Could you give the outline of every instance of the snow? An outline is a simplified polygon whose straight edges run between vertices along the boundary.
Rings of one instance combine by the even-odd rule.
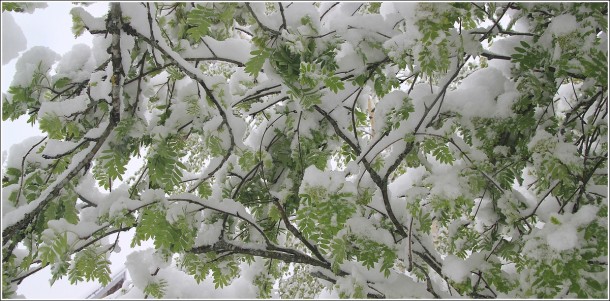
[[[19,26],[15,21],[11,13],[7,12],[2,12],[2,31],[11,34],[2,34],[2,65],[5,65],[15,58],[19,57],[19,53],[26,49],[27,41],[24,35],[22,30]]]
[[[559,142],[555,145],[554,152],[556,157],[561,161],[569,166],[573,164],[579,165],[582,164],[582,160],[580,157],[577,146],[572,143]]]
[[[94,144],[89,144],[91,145],[80,152],[74,155],[70,164],[66,170],[59,175],[57,177],[55,181],[45,189],[41,193],[39,197],[33,201],[25,205],[18,207],[11,211],[6,210],[6,208],[3,208],[2,225],[2,231],[20,221],[26,214],[31,212],[40,205],[53,189],[55,189],[80,162],[92,148],[93,148]]]
[[[413,298],[426,299],[430,299],[434,297],[427,291],[425,286],[421,283],[415,281],[409,277],[405,275],[401,275],[393,273],[387,280],[380,284],[375,286],[378,289],[386,293],[386,298],[391,299],[408,299]]]
[[[496,223],[498,219],[498,215],[494,210],[492,202],[490,199],[485,198],[483,199],[479,198],[475,200],[475,204],[473,207],[471,214],[472,215],[476,214],[475,223],[474,228],[477,232],[482,233],[489,227]]]
[[[111,36],[95,35],[92,41],[92,54],[95,60],[95,65],[98,66],[104,62],[109,59],[110,55],[107,51],[108,47],[110,47],[111,43]]]
[[[32,14],[36,9],[41,8],[46,8],[48,5],[45,3],[35,2],[31,2],[29,3],[22,3],[23,12],[25,13]]]
[[[86,32],[76,40],[70,30],[71,20],[68,12],[74,4],[68,2],[60,3],[52,2],[47,9],[36,10],[34,14],[30,15],[36,7],[46,7],[47,3],[28,3],[22,2],[26,7],[25,13],[3,13],[3,24],[6,15],[12,15],[26,34],[29,46],[36,45],[48,46],[57,53],[67,53],[75,43],[82,42],[87,43],[92,37]],[[50,266],[28,277],[16,287],[17,294],[23,297],[37,299],[53,298],[57,299],[84,298],[89,292],[102,285],[96,281],[79,282],[78,285],[70,285],[67,276],[55,282],[51,287],[49,283]],[[32,126],[26,122],[28,116],[27,114],[15,122],[2,121],[2,150],[10,157],[9,150],[11,145],[18,141],[16,145],[20,145],[21,141],[32,136],[43,135],[37,130],[37,124]],[[52,161],[43,159],[40,147],[44,146],[43,142],[39,148],[34,149],[26,162],[26,168],[30,163],[39,164],[28,167],[37,170],[45,170]],[[3,92],[7,89],[15,71],[16,60],[12,60],[9,64],[3,66],[2,70]],[[88,5],[87,10],[94,12],[107,11],[107,4],[101,3]],[[10,28],[3,25],[3,55],[5,47],[11,46],[6,43],[7,38],[16,36],[16,32],[7,33]],[[4,194],[10,190],[3,186],[3,201],[2,210],[4,215],[14,209],[5,205],[9,200]],[[115,258],[111,258],[115,263],[110,267],[114,271],[124,263]],[[81,221],[83,214],[91,214],[91,209],[96,210],[90,207],[81,213]],[[47,75],[52,85],[54,81],[53,72],[58,70],[51,70],[51,76]],[[37,141],[26,147],[26,151],[43,137],[32,137]],[[16,249],[17,253],[26,249],[21,243]],[[25,74],[23,83],[28,85],[31,80]],[[106,54],[106,47],[99,47],[99,51]],[[122,241],[130,233],[121,233]],[[40,51],[41,57],[34,56],[34,58],[44,58],[46,54]],[[21,159],[19,155],[17,159],[20,167]],[[45,65],[52,66],[53,62]],[[124,249],[129,249],[128,244]],[[47,145],[47,151],[51,149]],[[47,23],[42,25],[43,20]],[[95,221],[91,219],[87,221]]]
[[[334,193],[349,193],[356,194],[356,189],[353,183],[346,180],[344,171],[320,171],[314,164],[305,169],[302,182],[299,193],[307,193],[307,188],[320,187],[325,189],[326,191]]]
[[[470,118],[475,117],[490,117],[505,118],[510,116],[512,112],[511,107],[517,94],[513,93],[500,97],[499,96],[511,91],[505,91],[505,84],[509,81],[500,71],[492,67],[488,67],[474,72],[464,79],[458,89],[447,92],[444,104],[444,110],[448,110],[458,112],[464,117]]]
[[[231,94],[238,96],[244,96],[248,89],[245,85],[252,82],[251,77],[245,72],[245,68],[241,67],[237,67],[231,76],[229,80],[229,86]],[[233,106],[237,101],[237,100],[232,104]]]
[[[60,58],[59,54],[47,47],[41,46],[34,46],[22,54],[18,60],[15,67],[16,71],[10,86],[20,86],[25,87],[30,85],[32,81],[32,78],[36,72],[41,72],[45,74],[50,70],[52,65]]]
[[[489,51],[496,54],[500,55],[509,56],[516,53],[514,47],[523,47],[519,42],[523,41],[531,45],[535,44],[533,41],[532,37],[526,36],[510,36],[505,38],[499,39],[493,42],[493,44],[489,47]],[[511,62],[507,60],[495,59],[488,61],[488,65],[501,71],[504,76],[509,77],[511,76]],[[513,30],[517,30],[516,28]]]
[[[467,278],[470,273],[470,269],[468,265],[467,265],[465,261],[453,255],[447,255],[444,259],[443,266],[442,270],[444,274],[452,280],[458,282],[463,282]]]
[[[111,68],[110,63],[106,69],[107,70],[95,72],[91,74],[89,85],[90,87],[90,95],[93,100],[98,100],[102,99],[110,103],[109,96],[112,90],[112,86],[110,81],[111,77]]]
[[[569,225],[563,225],[558,229],[547,236],[547,241],[549,245],[554,249],[558,251],[563,251],[572,249],[576,247],[578,242],[578,235],[576,230],[573,226]]]
[[[70,117],[71,115],[79,113],[84,111],[89,103],[89,99],[87,95],[80,95],[73,98],[60,101],[52,101],[41,102],[40,108],[38,113],[40,117],[44,118],[46,115],[64,117]]]
[[[54,139],[49,139],[45,145],[44,152],[43,150],[43,155],[54,157],[67,153],[75,148],[78,144],[77,142],[69,141],[62,141]]]
[[[608,197],[608,186],[606,185],[596,185],[590,182],[589,182],[586,188],[586,191],[592,193],[594,193],[606,198]]]
[[[104,133],[108,126],[108,121],[102,121],[98,126],[98,127],[90,129],[85,135],[85,139],[95,140],[99,138]]]
[[[222,227],[222,220],[220,220],[214,224],[202,223],[195,239],[194,244],[196,246],[201,246],[212,245],[218,242],[221,233]]]
[[[285,3],[284,6],[284,14],[286,21],[288,27],[296,28],[296,31],[304,35],[311,35],[321,31],[320,26],[320,16],[318,12],[318,8],[315,7],[313,3],[301,2],[295,2],[288,7]],[[301,19],[309,17],[311,22],[310,24],[313,28],[314,32],[307,26],[301,24]],[[276,13],[274,17],[281,19],[281,15]]]
[[[78,194],[95,204],[102,202],[105,197],[105,195],[99,191],[100,190],[94,186],[96,186],[96,182],[92,175],[93,174],[88,173],[80,179],[79,183],[75,190]]]
[[[215,55],[220,58],[230,60],[244,64],[251,58],[250,52],[252,51],[250,42],[242,39],[230,38],[220,41],[207,36],[202,38],[205,43],[200,43],[197,48],[186,47],[185,51],[180,54],[183,56],[189,58],[189,57],[198,58],[214,58]]]
[[[50,220],[48,223],[48,228],[43,231],[43,239],[47,239],[52,240],[58,235],[64,233],[68,233],[68,245],[74,245],[77,243],[83,244],[82,239],[90,237],[90,236],[101,227],[94,222],[81,221],[77,224],[72,224],[67,221],[63,218],[57,220]]]
[[[339,49],[335,57],[335,59],[339,68],[337,69],[340,71],[347,71],[353,69],[357,72],[364,69],[365,65],[363,59],[356,52],[353,45],[347,42],[342,43],[339,48]]]
[[[377,121],[374,123],[373,130],[377,136],[384,133],[383,129],[386,127],[387,123],[386,121],[393,122],[393,120],[387,120],[390,118],[386,116],[392,112],[396,112],[403,107],[409,104],[410,100],[408,94],[400,90],[396,90],[389,93],[383,97],[380,101],[375,104],[374,120]],[[394,113],[391,116],[397,115]]]
[[[379,11],[380,15],[383,16],[386,21],[394,14],[397,14],[398,12],[395,7],[393,2],[382,2]]]
[[[208,208],[220,212],[224,212],[238,217],[252,224],[256,224],[256,220],[252,216],[241,203],[239,203],[231,199],[226,198],[221,200],[215,194],[213,189],[213,193],[211,197],[207,199],[202,199],[195,195],[188,193],[173,194],[167,200],[185,200],[199,204],[206,208]]]
[[[393,193],[391,194],[399,197],[405,195],[410,188],[417,184],[421,182],[424,177],[427,173],[426,168],[422,166],[415,168],[407,168],[405,173],[399,176],[393,181],[389,184],[388,189]]]
[[[593,205],[585,205],[581,207],[580,207],[578,211],[572,217],[571,222],[576,226],[581,226],[586,225],[590,223],[594,220],[595,220],[597,214],[600,208]]]
[[[128,270],[134,285],[138,288],[142,290],[149,284],[147,283],[154,281],[154,276],[150,275],[156,272],[154,271],[159,267],[154,263],[158,264],[161,260],[157,259],[155,260],[156,255],[154,249],[148,249],[146,250],[133,252],[127,256],[127,260],[125,264]]]
[[[55,78],[68,77],[74,81],[79,82],[89,79],[92,72],[95,68],[94,62],[91,56],[91,49],[88,45],[82,44],[75,44],[69,52],[63,55],[55,70],[57,74]]]
[[[575,16],[570,14],[559,15],[554,17],[551,21],[546,31],[556,36],[562,36],[570,33],[577,29],[579,25],[578,24]]]
[[[21,170],[21,162],[23,158],[32,147],[43,139],[45,137],[39,136],[33,136],[25,139],[20,143],[12,145],[9,150],[7,159],[6,160],[6,168],[16,168]],[[32,149],[32,150],[27,158],[27,162],[36,163],[42,164],[41,168],[49,164],[39,155],[38,155],[40,148],[43,144],[41,144]]]
[[[539,236],[546,237],[546,242],[553,250],[560,251],[566,251],[581,247],[581,244],[584,239],[584,231],[578,230],[594,221],[597,217],[598,207],[591,205],[583,205],[575,214],[569,213],[559,214],[551,212],[549,220],[552,222],[544,224],[544,227],[535,235]],[[531,246],[535,243],[527,243]]]
[[[130,19],[129,23],[134,29],[142,34],[147,37],[151,36],[149,24],[147,18],[149,12],[148,11],[143,3],[127,2],[122,2],[121,5],[121,11],[124,17],[129,17]]]
[[[437,195],[446,199],[454,199],[460,196],[463,189],[467,184],[462,182],[464,178],[460,176],[460,167],[465,164],[460,160],[456,160],[453,165],[439,164],[434,164],[431,171],[431,175],[422,182],[432,186],[430,193],[433,195]],[[430,155],[428,155],[428,161],[436,161],[436,159]]]
[[[251,271],[257,271],[256,264],[260,265],[259,260],[255,261],[253,269],[245,263],[240,264],[240,268],[243,272],[228,285],[222,288],[215,288],[211,274],[201,283],[197,284],[193,277],[181,271],[176,267],[174,262],[166,262],[162,259],[162,255],[157,253],[152,249],[147,249],[142,251],[134,252],[127,257],[127,268],[134,286],[124,295],[120,298],[130,298],[142,299],[144,296],[143,290],[149,283],[162,281],[166,282],[164,294],[164,298],[171,299],[188,299],[227,298],[231,299],[240,298],[257,298],[258,289],[253,284],[256,274]],[[152,276],[158,267],[159,269],[155,276]]]
[[[166,200],[165,192],[163,190],[159,189],[146,189],[141,192],[140,196],[140,200],[144,203],[163,202],[167,201]]]
[[[113,218],[118,217],[124,215],[124,210],[132,211],[147,204],[145,203],[131,199],[129,197],[126,189],[123,190],[124,192],[122,196],[115,196],[111,194],[119,189],[111,191],[113,192],[108,196],[106,200],[101,203],[98,207],[101,213],[107,211],[109,214],[109,218]]]
[[[235,145],[238,149],[242,149],[246,147],[243,142],[246,137],[248,129],[248,125],[245,120],[239,117],[232,114],[227,115],[227,122],[229,126],[232,130]]]
[[[351,233],[363,238],[376,242],[381,244],[390,246],[394,244],[394,239],[391,233],[375,224],[368,218],[355,216],[347,220],[345,224],[345,228],[338,233],[337,236],[341,237],[343,233],[347,234]]]
[[[73,15],[79,16],[85,25],[88,29],[89,30],[104,30],[106,29],[106,25],[105,18],[97,18],[93,17],[90,13],[83,8],[81,7],[75,7],[69,12]]]
[[[129,74],[129,71],[131,67],[131,53],[135,46],[135,38],[130,35],[125,34],[121,34],[120,37],[120,44],[122,64],[124,74]]]
[[[151,121],[141,131],[168,135],[189,121],[193,129],[215,134],[225,122],[232,130],[236,148],[254,151],[269,144],[273,130],[287,128],[289,118],[277,112],[296,109],[300,119],[299,137],[307,137],[324,123],[321,113],[304,110],[290,101],[276,103],[286,95],[286,89],[268,61],[256,80],[239,68],[229,79],[209,76],[192,62],[181,58],[186,56],[211,58],[215,55],[244,64],[250,57],[251,41],[235,39],[217,41],[208,37],[203,38],[213,51],[202,43],[192,46],[180,41],[185,50],[175,52],[166,44],[156,23],[150,32],[145,5],[123,3],[123,12],[134,28],[144,36],[159,40],[159,47],[177,62],[186,68],[191,77],[177,82],[175,98],[171,99],[172,114],[159,126],[159,112],[147,110],[147,99],[141,99],[142,118]],[[284,6],[289,27],[281,32],[280,42],[293,41],[295,49],[302,49],[297,33],[311,35],[335,30],[344,39],[334,40],[333,34],[317,40],[319,48],[330,42],[338,44],[336,59],[343,74],[353,76],[364,71],[364,53],[368,64],[388,56],[396,60],[410,51],[415,58],[420,50],[415,47],[420,35],[415,29],[418,20],[429,14],[417,3],[383,2],[380,16],[350,16],[359,8],[360,3],[341,3],[329,11],[322,23],[319,18],[333,3],[322,3],[319,9],[310,4],[296,3]],[[112,217],[121,215],[123,209],[132,209],[157,201],[166,211],[168,221],[175,222],[184,212],[206,207],[194,217],[199,226],[195,243],[200,246],[216,243],[222,227],[221,221],[210,225],[203,222],[213,211],[227,212],[255,226],[256,220],[244,205],[226,197],[225,189],[237,183],[236,177],[226,180],[228,171],[246,175],[236,164],[238,155],[226,157],[205,158],[205,168],[197,179],[208,178],[214,170],[213,195],[205,200],[188,193],[166,196],[163,190],[144,190],[140,200],[131,199],[126,185],[114,186],[112,193],[103,193],[89,174],[81,179],[75,191],[96,205],[79,211],[82,224],[76,229],[64,220],[53,221],[48,225],[56,232],[69,230],[80,236],[92,232],[98,217],[107,212]],[[474,72],[452,86],[442,101],[441,113],[456,112],[460,116],[450,117],[439,129],[422,129],[416,139],[419,143],[427,133],[447,136],[476,163],[490,160],[479,149],[484,143],[474,138],[471,147],[459,135],[452,133],[454,124],[468,124],[475,117],[508,118],[512,113],[511,108],[520,95],[511,79],[510,61],[491,60],[488,67]],[[379,173],[382,177],[407,146],[404,138],[413,131],[421,119],[425,127],[433,112],[424,117],[424,107],[432,104],[449,76],[443,76],[433,88],[426,83],[416,84],[413,91],[407,96],[408,85],[379,99],[372,99],[376,104],[373,129],[380,143],[372,147],[376,140],[367,135],[359,137],[360,153],[371,159],[376,156],[386,160]],[[529,178],[524,185],[515,184],[497,203],[510,221],[529,212],[541,201],[536,213],[539,222],[529,238],[537,237],[539,241],[530,243],[523,250],[533,250],[533,257],[545,255],[538,247],[548,245],[552,251],[578,250],[583,242],[582,227],[595,220],[598,207],[585,205],[575,214],[557,214],[559,207],[557,196],[532,193]],[[262,260],[249,267],[225,290],[214,290],[210,278],[199,284],[176,268],[172,259],[166,260],[153,250],[133,253],[127,261],[135,287],[124,296],[142,299],[147,284],[161,279],[168,282],[165,298],[257,297],[250,268],[263,270]],[[407,169],[389,184],[390,203],[400,223],[408,223],[406,204],[424,204],[437,196],[452,200],[470,190],[462,171],[473,167],[466,159],[454,161],[453,165],[441,164],[432,156],[418,155],[424,166]],[[90,102],[109,98],[111,67],[95,72],[91,71],[108,59],[109,39],[97,36],[92,49],[78,44],[59,61],[53,80],[66,76],[79,81],[90,79],[90,99],[85,96],[50,102],[41,101],[40,116],[52,114],[63,117],[83,111]],[[371,281],[390,298],[430,297],[423,282],[414,282],[411,273],[400,274],[395,271],[386,279],[379,270],[379,264],[369,270],[361,264],[347,261],[341,267],[353,275],[338,278],[339,289],[349,291],[356,285]],[[306,169],[299,191],[305,193],[321,188],[330,193],[346,192],[356,194],[358,189],[376,186],[357,159],[343,169],[332,162],[323,171],[311,166]],[[349,106],[354,102],[365,110],[372,91],[370,86],[365,87],[357,100],[349,97],[357,88],[347,82],[345,91],[324,94],[320,106],[336,119],[340,130],[356,142],[350,130]],[[392,247],[398,246],[402,253],[407,241],[395,243],[391,232],[381,226],[383,219],[378,212],[369,217],[352,217],[345,223],[352,233]],[[543,148],[567,164],[581,164],[576,146],[539,132],[528,146],[533,151]],[[470,271],[484,266],[483,254],[475,253],[464,260],[451,255],[444,258],[443,271],[450,280],[461,282],[471,276]],[[485,197],[466,195],[475,199],[475,231],[483,232],[499,220],[491,200]],[[202,96],[198,103],[205,113],[195,117],[186,112],[185,99],[199,96],[193,79],[212,87],[220,108],[209,107]],[[3,230],[40,203],[40,199],[22,207],[14,208],[6,199],[18,186],[12,185],[3,188]],[[56,155],[73,148],[77,142],[48,140],[44,152],[33,151],[27,162],[49,164],[40,155]],[[548,34],[558,36],[569,34],[578,24],[573,16],[560,16],[549,25]],[[252,3],[253,10],[268,27],[278,31],[283,19],[278,12],[266,14],[264,3]],[[521,40],[531,41],[530,37],[517,36],[495,41],[491,49],[501,55],[511,55]],[[415,110],[407,121],[400,121],[388,136],[379,137],[385,126],[396,121],[393,112],[403,107],[410,100]],[[142,93],[143,98],[167,92],[167,88],[157,88],[168,79],[165,71],[146,84]],[[283,173],[269,193],[281,199],[286,197],[294,183]],[[20,168],[22,156],[37,140],[16,147],[8,154],[7,165]],[[577,103],[569,85],[563,85],[559,92],[567,98],[559,102],[558,117]],[[255,100],[249,112],[232,110],[231,106],[264,90],[271,95]],[[130,66],[130,52],[135,45],[133,37],[122,33],[123,66],[127,72]],[[29,54],[30,59],[43,58],[43,65],[50,68],[59,57],[43,48]],[[33,73],[32,66],[22,65],[15,83],[29,85]],[[465,52],[475,55],[482,50],[474,35],[467,35],[464,46]],[[93,18],[81,9],[74,9],[86,22],[104,28],[103,18]],[[386,212],[380,190],[376,190],[370,207]],[[87,133],[85,139],[97,139],[109,124],[105,123]],[[589,183],[586,191],[607,195],[606,186]],[[432,275],[435,289],[442,290],[446,283],[440,276]],[[400,70],[395,66],[383,66],[382,73],[390,77]],[[314,30],[300,24],[300,16],[311,16]],[[461,219],[449,223],[449,234],[468,221]],[[274,104],[274,108],[245,120],[239,115],[252,114]],[[422,237],[424,247],[435,251],[434,239]],[[225,149],[231,140],[226,130],[219,134]],[[234,245],[253,248],[264,248],[263,244],[238,242]],[[528,206],[523,212],[511,207],[516,200]],[[336,150],[342,141],[338,139],[328,142],[328,148]],[[68,170],[75,167],[86,151],[76,155]],[[367,41],[381,42],[384,49],[372,49]],[[133,83],[123,91],[129,95],[136,95]],[[529,25],[519,21],[516,30],[527,31]],[[499,146],[492,151],[506,155],[508,148]],[[499,232],[511,239],[511,228],[506,227]],[[263,149],[262,157],[268,165],[272,158]],[[388,27],[401,17],[406,19],[394,28]],[[326,126],[324,135],[334,135],[334,129]],[[298,147],[298,137],[291,140],[291,149]],[[576,84],[578,90],[594,83]],[[448,36],[457,42],[455,29]],[[225,121],[216,110],[227,112]],[[555,46],[555,57],[564,50]],[[458,151],[450,144],[453,154],[459,158]],[[445,5],[437,7],[437,13],[446,9]],[[413,249],[421,250],[422,246],[416,242]],[[437,252],[432,252],[433,259],[439,257]],[[79,202],[79,208],[88,206]],[[158,266],[157,276],[152,276]]]

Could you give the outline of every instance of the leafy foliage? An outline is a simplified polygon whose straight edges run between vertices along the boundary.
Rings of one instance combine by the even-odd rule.
[[[79,253],[74,260],[74,265],[69,272],[69,279],[71,284],[74,284],[80,281],[90,281],[95,279],[105,286],[111,281],[110,274],[110,267],[109,269],[110,262],[105,257],[105,253],[98,254],[94,248],[88,248]]]
[[[149,157],[148,163],[148,167],[150,171],[150,181],[153,187],[161,187],[167,190],[172,190],[172,188],[180,183],[182,175],[182,171],[179,169],[184,169],[186,168],[184,164],[180,162],[179,158],[182,157],[178,151],[181,143],[178,139],[163,139],[158,145],[157,143],[155,154]]]
[[[110,3],[108,15],[95,19],[73,9],[73,33],[78,36],[88,31],[101,41],[89,52],[67,52],[55,66],[56,55],[40,47],[27,51],[17,63],[19,73],[2,98],[3,122],[28,116],[28,122],[40,128],[46,138],[29,139],[9,151],[3,167],[3,298],[15,297],[19,283],[39,268],[51,267],[51,283],[65,276],[70,283],[93,280],[110,283],[110,252],[118,250],[119,241],[131,238],[131,247],[152,247],[127,258],[132,281],[119,294],[144,298],[205,298],[220,296],[201,287],[232,293],[231,297],[314,298],[327,295],[350,298],[607,298],[608,74],[607,3],[296,3]],[[4,13],[32,12],[36,5],[25,3],[2,3]]]
[[[186,249],[193,244],[194,232],[184,218],[173,224],[168,222],[165,217],[165,214],[161,208],[151,208],[144,211],[139,222],[141,226],[137,230],[132,242],[132,246],[138,245],[142,242],[151,238],[154,239],[154,244],[156,248],[163,249],[167,249],[173,252],[178,252]]]
[[[160,299],[164,297],[164,292],[167,286],[167,282],[164,280],[158,280],[160,281],[150,283],[145,287],[144,292],[147,296],[149,295],[152,297]]]

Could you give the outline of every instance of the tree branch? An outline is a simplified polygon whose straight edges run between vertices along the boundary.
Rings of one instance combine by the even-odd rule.
[[[80,153],[86,153],[81,161],[73,162],[58,178],[58,179],[42,192],[40,197],[34,201],[20,208],[26,209],[25,213],[21,210],[16,210],[5,214],[3,219],[16,219],[16,221],[6,227],[2,233],[3,239],[3,245],[9,244],[10,248],[3,254],[3,261],[7,260],[18,242],[19,242],[27,235],[25,230],[30,224],[43,210],[50,201],[59,195],[64,186],[70,182],[85,166],[89,165],[93,158],[102,146],[120,119],[120,104],[122,72],[120,44],[120,33],[121,11],[119,3],[110,3],[111,8],[108,19],[108,30],[113,36],[111,47],[111,57],[113,65],[113,77],[111,89],[112,101],[112,107],[108,125],[94,145],[88,150],[84,150]]]
[[[249,2],[246,2],[245,4],[248,9],[255,20],[259,26],[260,27],[266,31],[270,32],[273,36],[279,36],[280,34],[280,32],[272,29],[266,26],[261,22],[252,9]]]

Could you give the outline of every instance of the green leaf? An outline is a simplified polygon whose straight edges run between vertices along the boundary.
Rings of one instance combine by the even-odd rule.
[[[181,217],[175,224],[171,224],[166,218],[166,212],[159,206],[143,210],[142,216],[131,243],[132,247],[139,245],[143,241],[150,239],[154,239],[154,248],[168,250],[172,252],[181,252],[190,249],[193,245],[195,234],[195,229]]]
[[[340,79],[340,78],[336,76],[332,76],[324,79],[324,82],[327,87],[332,91],[336,94],[339,90],[343,90],[344,88],[344,84]]]
[[[427,153],[431,154],[440,162],[444,164],[448,164],[452,165],[455,160],[451,152],[446,144],[439,142],[437,142],[435,138],[426,139],[422,145],[423,150]]]
[[[71,79],[66,77],[63,77],[59,79],[54,83],[54,88],[57,89],[61,89],[66,86],[66,85],[70,83]]]
[[[118,179],[121,180],[123,179],[122,175],[126,172],[126,166],[129,160],[129,156],[121,151],[121,147],[114,147],[110,149],[104,150],[99,158],[108,174],[110,180]]]
[[[180,80],[184,78],[186,76],[179,68],[171,66],[169,66],[166,70],[172,79],[176,80]]]
[[[60,120],[58,116],[49,114],[45,114],[40,121],[40,130],[47,133],[50,139],[62,139],[63,137],[62,133],[63,125],[62,121]]]
[[[255,79],[262,68],[267,58],[269,58],[269,54],[266,50],[262,49],[258,49],[260,50],[255,50],[250,53],[253,57],[245,64],[245,72],[251,74]]]
[[[207,265],[204,259],[200,257],[201,255],[189,253],[184,254],[181,262],[180,263],[181,268],[185,269],[188,274],[193,276],[195,280],[198,284],[202,281],[206,279],[209,271],[209,265]]]
[[[186,166],[181,162],[179,158],[183,157],[181,150],[183,146],[183,142],[176,138],[167,138],[156,144],[155,150],[148,158],[147,164],[149,172],[149,178],[151,183],[156,187],[160,187],[168,191],[173,190],[182,180],[183,174],[181,170],[186,169]]]
[[[153,297],[158,299],[162,299],[164,297],[166,286],[167,288],[167,283],[165,280],[161,279],[159,281],[148,283],[146,287],[144,289],[144,293],[145,295],[149,295]]]
[[[211,185],[207,182],[203,182],[198,186],[198,190],[199,194],[202,198],[207,198],[211,196],[212,194],[212,190]]]
[[[76,225],[79,221],[79,217],[78,212],[76,205],[75,198],[69,199],[71,198],[65,198],[63,202],[62,201],[63,212],[63,216],[69,223],[74,224]]]
[[[67,232],[59,235],[49,244],[42,245],[39,249],[40,258],[43,265],[52,264],[59,262],[63,262],[65,257],[69,251],[69,247],[67,241]]]
[[[340,265],[347,259],[346,242],[345,240],[341,239],[334,239],[332,243],[331,244],[331,253],[332,253],[334,257],[334,261],[332,263],[332,267],[333,273],[338,274],[338,273],[340,269]]]
[[[606,289],[608,287],[603,285],[600,282],[592,278],[588,277],[587,276],[586,281],[587,285],[596,290],[601,291]]]
[[[552,223],[556,225],[560,225],[562,224],[555,216],[551,216],[550,220],[551,222]]]
[[[361,87],[366,83],[368,77],[364,74],[362,74],[354,78],[353,82],[358,86]]]
[[[88,281],[97,280],[104,286],[111,282],[110,273],[110,261],[106,259],[106,253],[97,254],[94,248],[86,248],[75,256],[73,267],[69,270],[69,279],[71,284],[75,284],[82,281]]]
[[[21,12],[25,11],[21,7],[19,3],[11,2],[2,2],[2,11],[10,11]]]
[[[86,26],[84,22],[78,14],[71,11],[70,13],[72,17],[72,34],[73,32],[75,39],[83,34],[86,27]]]
[[[209,28],[211,24],[209,19],[210,15],[207,9],[200,5],[197,5],[197,7],[189,12],[187,16],[187,23],[190,27],[187,32],[193,40],[198,42],[202,37],[206,36],[209,32]]]
[[[306,94],[301,97],[300,102],[303,107],[303,108],[307,110],[312,108],[314,105],[318,105],[321,104],[321,99],[319,95],[317,94]]]

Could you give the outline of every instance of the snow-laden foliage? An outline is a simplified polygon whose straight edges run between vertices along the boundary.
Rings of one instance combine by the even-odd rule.
[[[185,298],[218,297],[213,288],[233,287],[233,297],[281,297],[304,298],[319,296],[409,298],[439,297],[512,298],[607,298],[608,164],[607,3],[334,3],[126,3],[110,3],[108,15],[97,19],[77,4],[71,14],[75,36],[87,31],[94,35],[93,48],[79,44],[63,56],[37,46],[20,55],[16,75],[2,101],[3,121],[27,115],[47,136],[31,138],[10,148],[2,180],[3,297],[12,297],[20,280],[49,265],[55,280],[65,276],[74,283],[90,279],[109,283],[108,255],[117,249],[117,234],[135,228],[132,247],[148,241],[154,248],[128,255],[126,264],[132,279],[119,293],[126,297]],[[21,12],[20,4],[2,4],[3,10]],[[126,176],[128,163],[140,168],[133,177]]]

